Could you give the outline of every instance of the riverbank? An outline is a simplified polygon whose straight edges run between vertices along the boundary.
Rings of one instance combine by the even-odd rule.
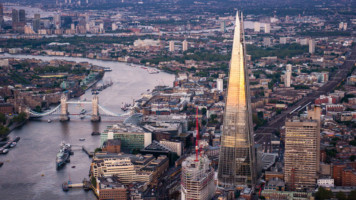
[[[2,141],[4,141],[8,139],[8,137],[12,131],[16,129],[17,128],[21,127],[27,123],[28,119],[26,119],[26,120],[22,122],[16,123],[11,124],[9,127],[6,127],[9,129],[5,136],[2,138]]]
[[[16,55],[20,56],[22,55],[24,56],[28,55],[35,56],[43,56],[56,58],[60,57],[79,58],[79,59],[82,58],[92,60],[96,60],[105,61],[116,62],[131,65],[133,64],[138,66],[141,67],[146,67],[149,69],[154,69],[170,74],[177,74],[172,71],[168,70],[164,68],[160,68],[157,66],[151,66],[145,65],[139,62],[129,62],[121,60],[105,58],[93,58],[85,56],[65,55],[61,56],[53,55],[49,55],[47,54],[45,55],[33,53],[31,54],[27,54],[17,53],[13,54],[7,53],[3,53],[2,55],[11,55],[16,56]]]
[[[70,180],[75,183],[82,181],[84,177],[88,177],[91,160],[81,149],[83,145],[89,150],[93,150],[100,145],[100,137],[91,135],[92,132],[101,132],[105,130],[107,126],[117,123],[117,119],[108,118],[110,122],[103,120],[99,123],[91,123],[89,119],[83,119],[73,116],[72,121],[61,123],[52,116],[43,117],[40,121],[34,120],[27,121],[25,125],[14,129],[11,133],[11,137],[21,137],[21,142],[14,148],[5,155],[0,156],[0,161],[4,163],[0,171],[0,177],[6,177],[6,179],[0,179],[0,184],[1,198],[6,199],[13,199],[15,194],[17,199],[79,199],[96,200],[94,193],[81,190],[71,190],[67,192],[63,192],[61,186],[63,182]],[[100,104],[112,112],[121,114],[124,113],[119,106],[124,102],[132,102],[133,99],[139,99],[148,89],[152,90],[159,85],[171,85],[174,80],[174,76],[163,72],[158,74],[150,74],[145,70],[140,67],[132,67],[124,63],[96,60],[92,60],[81,58],[60,57],[59,59],[78,62],[88,62],[99,66],[110,67],[112,71],[104,74],[102,81],[112,81],[113,85],[101,91],[98,95]],[[65,167],[58,171],[56,169],[55,160],[61,140],[71,144],[73,147],[74,154],[70,162]],[[70,113],[80,113],[81,109],[91,110],[91,104],[87,104],[79,105],[69,104],[68,109]],[[21,56],[17,55],[11,57],[24,58],[32,58],[41,59],[47,61],[58,58],[43,56]],[[89,89],[79,98],[84,99],[91,99],[92,95]],[[52,123],[47,123],[46,119],[52,119]],[[85,141],[80,141],[81,138],[85,138]]]

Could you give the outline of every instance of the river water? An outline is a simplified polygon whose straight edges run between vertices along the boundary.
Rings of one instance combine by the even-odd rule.
[[[21,138],[17,146],[10,150],[7,155],[0,155],[0,161],[5,163],[0,169],[0,200],[47,199],[96,199],[92,191],[86,192],[81,189],[73,189],[67,192],[62,191],[61,184],[69,179],[74,183],[79,183],[88,176],[91,159],[81,150],[80,146],[84,145],[87,149],[93,150],[100,145],[100,136],[91,136],[91,131],[102,131],[109,125],[114,123],[119,119],[115,118],[104,117],[103,121],[99,123],[91,123],[89,116],[82,120],[78,118],[73,117],[70,122],[62,123],[57,120],[51,115],[52,123],[47,123],[48,116],[41,121],[29,121],[22,127],[14,130],[10,135],[11,137],[20,136]],[[149,74],[146,70],[139,67],[133,67],[123,63],[107,61],[94,60],[82,58],[36,56],[14,55],[7,54],[0,57],[35,58],[44,60],[59,59],[80,62],[87,62],[100,66],[112,68],[112,72],[105,73],[103,81],[113,81],[112,86],[100,92],[99,97],[99,104],[111,111],[115,113],[122,113],[120,107],[122,103],[131,103],[133,99],[137,99],[149,89],[151,90],[158,85],[167,85],[171,86],[174,79],[173,75],[161,72],[158,74]],[[55,165],[55,159],[61,140],[73,144],[74,154],[69,161],[72,161],[57,172]],[[90,106],[82,105],[69,105],[69,113],[79,113],[81,109],[91,110]],[[92,96],[89,89],[80,99],[90,101]],[[79,138],[85,138],[85,141],[79,141]]]

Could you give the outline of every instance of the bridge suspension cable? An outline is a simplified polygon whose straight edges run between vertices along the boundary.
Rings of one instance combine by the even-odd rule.
[[[120,117],[123,116],[129,116],[130,115],[129,111],[128,113],[121,114],[117,114],[113,112],[112,112],[100,105],[97,106],[106,114],[110,116]]]
[[[59,110],[60,106],[61,107],[60,103],[59,105],[51,110],[41,113],[31,110],[31,109],[29,110],[30,116],[39,117],[46,116],[54,113]]]

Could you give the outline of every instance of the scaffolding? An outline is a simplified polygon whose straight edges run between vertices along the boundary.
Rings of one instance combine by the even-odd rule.
[[[182,164],[181,187],[181,192],[182,200],[203,200],[210,199],[214,196],[216,187],[214,181],[214,170],[211,166],[210,161],[206,155],[199,156],[199,161],[195,161],[196,157],[193,155],[184,160]]]

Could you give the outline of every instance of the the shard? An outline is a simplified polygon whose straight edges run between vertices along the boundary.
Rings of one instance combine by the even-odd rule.
[[[236,19],[235,28],[230,66],[229,79],[227,91],[226,104],[223,125],[223,131],[221,139],[221,146],[219,159],[218,178],[218,183],[220,187],[235,189],[248,186],[252,186],[255,184],[256,176],[256,170],[253,135],[253,124],[252,119],[250,98],[248,74],[248,70],[245,61],[245,48],[244,39],[243,18],[239,19],[239,15],[237,12]]]

